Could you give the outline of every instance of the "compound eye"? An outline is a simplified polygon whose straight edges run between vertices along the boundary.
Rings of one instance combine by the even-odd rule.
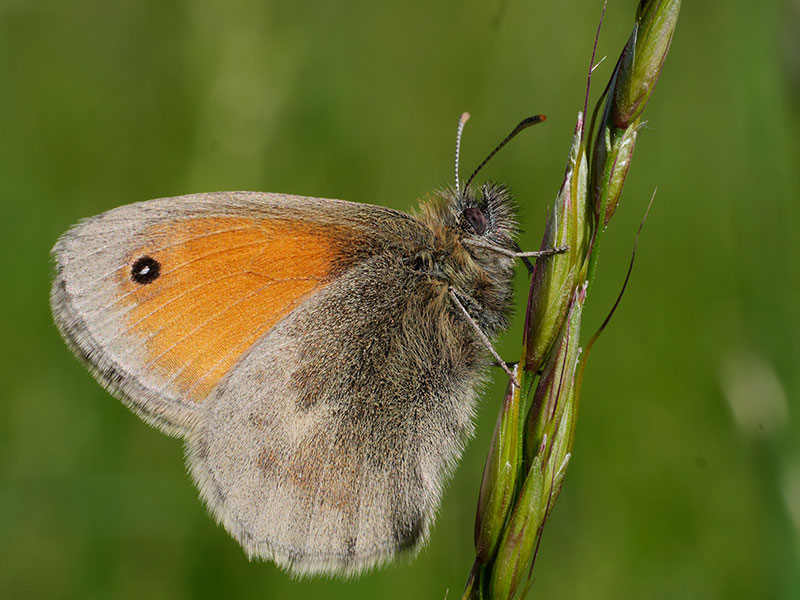
[[[483,235],[486,231],[488,224],[486,215],[480,209],[473,207],[464,209],[463,214],[464,216],[473,228],[477,235]]]

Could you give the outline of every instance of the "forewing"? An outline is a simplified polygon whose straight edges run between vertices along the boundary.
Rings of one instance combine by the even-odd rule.
[[[339,201],[268,194],[233,192],[160,199],[122,207],[81,222],[62,236],[53,249],[56,273],[50,298],[55,321],[70,346],[88,364],[97,378],[146,420],[173,434],[184,434],[197,424],[200,406],[222,378],[260,337],[302,302],[334,280],[368,253],[369,244],[380,243],[381,229],[373,224],[383,218],[403,221],[408,217],[387,209]]]

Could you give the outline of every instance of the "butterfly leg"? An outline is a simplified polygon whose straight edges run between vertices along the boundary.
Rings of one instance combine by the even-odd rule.
[[[511,370],[506,362],[502,359],[494,348],[490,340],[482,330],[479,325],[470,314],[462,302],[459,300],[458,295],[454,287],[450,286],[448,292],[456,305],[464,315],[467,320],[475,330],[481,340],[501,367],[506,371],[513,385],[520,387],[517,378]]]
[[[493,366],[501,367],[501,368],[513,370],[519,363],[518,361],[506,361],[503,363],[498,363]]]
[[[485,240],[469,239],[463,239],[464,243],[471,245],[489,249],[500,254],[521,259],[530,273],[533,274],[533,266],[528,257],[547,257],[553,255],[563,253],[570,249],[568,245],[560,246],[537,251],[522,252],[518,244],[514,243],[515,250],[513,251],[503,248]]]
[[[527,256],[522,256],[521,259],[525,266],[528,272],[528,274],[532,276],[535,270],[533,265],[530,260]],[[521,247],[514,241],[514,250],[517,252],[522,252]]]

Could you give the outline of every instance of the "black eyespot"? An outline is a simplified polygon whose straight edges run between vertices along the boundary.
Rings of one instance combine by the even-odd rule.
[[[143,256],[136,260],[131,269],[131,280],[139,284],[149,284],[159,277],[160,273],[160,262],[149,256]]]
[[[486,215],[480,209],[473,207],[468,207],[462,213],[478,235],[483,235],[486,231],[488,224]]]

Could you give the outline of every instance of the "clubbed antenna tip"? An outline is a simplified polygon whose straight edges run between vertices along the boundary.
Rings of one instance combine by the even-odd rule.
[[[457,134],[455,156],[455,181],[456,193],[460,195],[459,178],[459,171],[460,149],[462,135],[465,124],[470,119],[470,114],[464,111],[460,117],[457,130]]]
[[[478,166],[472,173],[465,184],[464,189],[466,190],[472,182],[478,173],[500,150],[518,134],[523,130],[535,124],[545,121],[547,116],[540,114],[538,115],[534,115],[522,120],[506,137]]]

